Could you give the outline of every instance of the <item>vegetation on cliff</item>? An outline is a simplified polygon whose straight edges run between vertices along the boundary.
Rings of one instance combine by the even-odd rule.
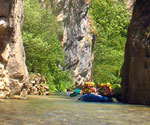
[[[127,36],[127,30],[129,22],[129,14],[127,13],[125,4],[126,3],[115,0],[108,0],[110,1],[104,0],[92,0],[90,6],[90,14],[92,17],[96,25],[98,34],[96,42],[94,49],[94,54],[95,56],[94,61],[94,65],[93,69],[94,73],[94,80],[96,83],[101,82],[103,82],[120,83],[121,79],[120,78],[120,69],[123,62],[124,49]]]
[[[26,63],[28,67],[28,71],[31,72],[35,73],[39,73],[46,77],[47,83],[49,84],[51,91],[64,91],[72,86],[73,81],[70,72],[66,71],[65,71],[61,68],[64,64],[64,52],[58,39],[58,34],[61,34],[61,28],[59,24],[55,21],[55,18],[50,11],[51,10],[43,10],[37,0],[26,0],[25,3],[25,17],[23,31],[23,38],[26,55]]]
[[[68,71],[63,71],[64,61],[65,54],[62,49],[58,35],[61,35],[62,33],[60,25],[55,21],[55,18],[49,9],[44,11],[37,0],[25,0],[25,18],[23,30],[23,39],[26,53],[27,61],[26,61],[28,68],[29,72],[40,73],[45,76],[47,80],[50,85],[51,90],[56,91],[63,91],[71,87],[71,83],[73,82],[71,75]],[[90,15],[93,19],[97,28],[98,34],[96,44],[94,48],[94,52],[95,56],[93,69],[94,82],[98,83],[99,82],[103,82],[120,83],[120,68],[123,62],[124,48],[127,35],[127,30],[129,22],[129,16],[127,12],[125,7],[125,3],[115,0],[111,0],[109,1],[105,0],[101,1],[97,0],[92,0],[90,6]]]

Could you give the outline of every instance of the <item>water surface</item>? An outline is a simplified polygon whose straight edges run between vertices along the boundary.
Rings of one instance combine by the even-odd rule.
[[[77,98],[69,98],[71,97],[65,95],[63,96],[57,95],[53,96],[29,96],[29,100],[13,100],[15,99],[7,100],[0,100],[0,125],[135,125],[133,124],[140,125],[150,125],[150,107],[145,106],[131,105],[126,105],[115,103],[87,103],[78,101]]]

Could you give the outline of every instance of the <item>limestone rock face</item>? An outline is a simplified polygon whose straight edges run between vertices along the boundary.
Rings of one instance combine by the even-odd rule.
[[[128,32],[128,37],[125,50],[125,56],[124,63],[122,67],[121,75],[122,79],[122,98],[124,102],[136,104],[150,104],[150,12],[150,2],[146,2],[143,0],[137,0],[133,11],[132,20],[131,20]]]
[[[135,0],[126,0],[126,9],[130,10],[131,9],[133,8]]]
[[[91,81],[92,79],[92,68],[93,54],[93,50],[95,38],[92,27],[92,22],[88,15],[88,11],[89,5],[90,0],[51,0],[51,7],[53,8],[53,12],[57,15],[57,21],[62,22],[64,31],[63,34],[63,38],[62,45],[66,53],[66,69],[71,69],[69,70],[73,71],[73,75],[75,80],[76,86],[80,86],[80,85],[84,84],[85,81]]]
[[[21,29],[23,21],[23,0],[17,0],[19,1],[13,0],[1,0],[0,3],[0,84],[0,97],[3,96],[2,98],[6,98],[12,96],[16,94],[20,94],[20,92],[24,89],[22,88],[27,88],[24,86],[27,86],[28,82],[28,74],[27,69],[25,63],[25,55],[23,46],[22,41],[21,33]],[[8,91],[6,93],[8,93],[6,97],[5,90],[6,91]]]

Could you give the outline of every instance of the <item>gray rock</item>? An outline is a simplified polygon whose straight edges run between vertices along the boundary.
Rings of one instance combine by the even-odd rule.
[[[64,31],[63,36],[62,45],[65,51],[66,55],[66,67],[64,68],[71,70],[73,73],[73,78],[74,76],[76,86],[81,86],[86,81],[92,81],[92,62],[94,57],[93,56],[93,49],[95,40],[95,36],[91,25],[91,20],[88,15],[88,11],[89,5],[90,0],[51,0],[51,8],[53,8],[53,12],[57,15],[57,21],[62,22],[63,27]]]

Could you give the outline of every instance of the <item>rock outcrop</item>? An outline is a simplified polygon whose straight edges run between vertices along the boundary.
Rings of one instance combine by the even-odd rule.
[[[41,74],[30,74],[29,83],[28,94],[33,95],[49,95],[50,94],[48,84],[47,86],[45,77],[42,77]]]
[[[51,0],[51,8],[53,8],[53,12],[57,15],[57,20],[58,22],[62,22],[63,26],[63,31],[64,29],[63,36],[62,45],[65,51],[66,55],[66,69],[70,69],[73,73],[73,74],[75,81],[76,86],[79,86],[83,84],[87,81],[92,81],[92,62],[94,57],[93,56],[93,50],[95,38],[93,25],[92,21],[89,17],[88,15],[88,11],[90,0]]]
[[[137,0],[134,7],[133,13],[128,32],[128,37],[125,50],[125,56],[124,63],[122,67],[121,75],[122,79],[122,98],[124,102],[136,104],[150,104],[150,55],[150,2],[145,0]]]
[[[13,96],[17,94],[20,95],[21,93],[21,98],[24,99],[26,99],[26,89],[28,82],[28,74],[27,69],[25,63],[25,55],[23,46],[22,42],[21,31],[23,20],[23,0],[1,0],[0,3],[0,98],[13,98]]]
[[[135,0],[126,0],[126,9],[128,10],[133,9],[134,4]]]

